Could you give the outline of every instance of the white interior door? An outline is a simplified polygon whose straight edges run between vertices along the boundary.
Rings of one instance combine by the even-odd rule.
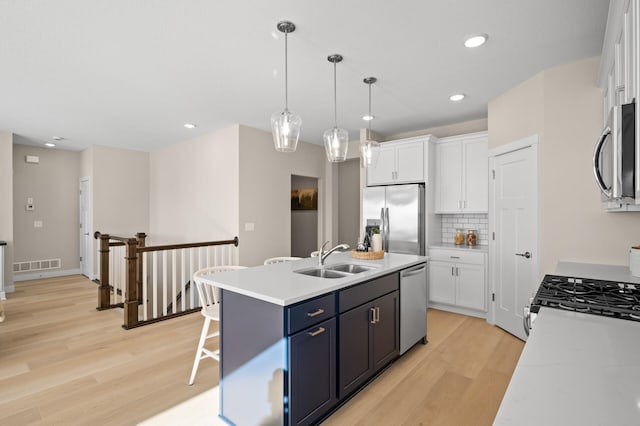
[[[490,212],[491,231],[495,233],[495,239],[491,241],[492,245],[491,252],[492,279],[495,296],[494,310],[495,324],[521,339],[526,340],[523,325],[523,307],[528,304],[533,291],[537,288],[537,168],[537,136],[513,144],[519,148],[491,157],[492,169],[495,173],[490,190],[491,207]]]
[[[90,178],[86,177],[80,179],[80,197],[79,201],[80,211],[80,265],[82,274],[92,279],[92,262],[93,258],[92,254],[91,217],[91,189]]]

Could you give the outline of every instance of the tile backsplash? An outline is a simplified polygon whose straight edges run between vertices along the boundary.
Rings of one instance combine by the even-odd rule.
[[[442,242],[447,243],[453,243],[456,230],[460,228],[466,232],[467,229],[475,229],[478,234],[478,245],[488,245],[488,214],[442,214]]]

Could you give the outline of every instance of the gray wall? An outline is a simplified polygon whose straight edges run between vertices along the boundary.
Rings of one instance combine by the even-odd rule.
[[[322,146],[300,142],[295,153],[283,153],[275,151],[271,133],[243,126],[239,126],[239,141],[240,155],[239,159],[240,205],[239,219],[240,233],[240,265],[251,266],[262,264],[265,258],[288,255],[291,251],[291,223],[290,194],[291,174],[318,178],[319,194],[318,206],[319,234],[324,231],[323,217],[325,208],[330,209],[327,202],[331,195],[326,190],[326,167],[328,163]],[[246,231],[246,223],[254,223],[254,231]]]
[[[360,163],[359,159],[354,159],[339,163],[338,170],[338,209],[339,213],[338,218],[338,237],[339,242],[348,244],[353,248],[355,248],[361,233],[360,226]]]
[[[79,266],[79,194],[80,152],[44,148],[15,144],[13,151],[14,180],[13,184],[14,262],[61,258],[61,270],[77,270]],[[39,157],[39,164],[26,163],[25,155],[34,155]],[[27,197],[33,197],[35,209],[31,211],[26,211]],[[43,226],[39,228],[34,228],[34,221],[41,221]]]
[[[318,210],[291,210],[291,256],[304,257],[309,257],[310,253],[318,249]],[[309,177],[293,175],[291,177],[291,190],[302,189],[318,189],[318,179]],[[318,199],[322,196],[318,191]]]
[[[6,291],[13,291],[13,275],[12,271],[13,255],[13,166],[13,133],[0,132],[0,234],[0,240],[8,242],[5,251],[4,286]]]

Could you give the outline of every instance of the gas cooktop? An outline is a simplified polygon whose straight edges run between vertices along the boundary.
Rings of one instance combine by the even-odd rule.
[[[546,275],[543,280],[533,301],[534,305],[605,316],[636,321],[640,321],[640,284],[636,284],[613,281],[609,281],[553,275]]]

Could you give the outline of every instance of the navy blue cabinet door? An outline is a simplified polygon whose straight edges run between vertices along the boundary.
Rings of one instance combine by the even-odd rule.
[[[339,377],[339,398],[342,398],[356,389],[371,376],[373,367],[371,361],[370,353],[371,343],[371,337],[370,328],[373,317],[372,304],[368,303],[345,313],[339,315],[339,358],[340,362]]]
[[[374,301],[376,311],[376,323],[372,326],[373,334],[373,368],[376,371],[398,356],[399,352],[399,337],[398,333],[399,327],[399,301],[398,292],[393,292]]]
[[[399,353],[399,292],[395,291],[361,306],[339,315],[339,391],[338,398],[343,398],[358,388],[389,362],[396,358]]]
[[[331,319],[304,330],[290,337],[290,399],[289,403],[290,411],[290,424],[303,425],[312,423],[331,408],[336,403],[336,318]]]

